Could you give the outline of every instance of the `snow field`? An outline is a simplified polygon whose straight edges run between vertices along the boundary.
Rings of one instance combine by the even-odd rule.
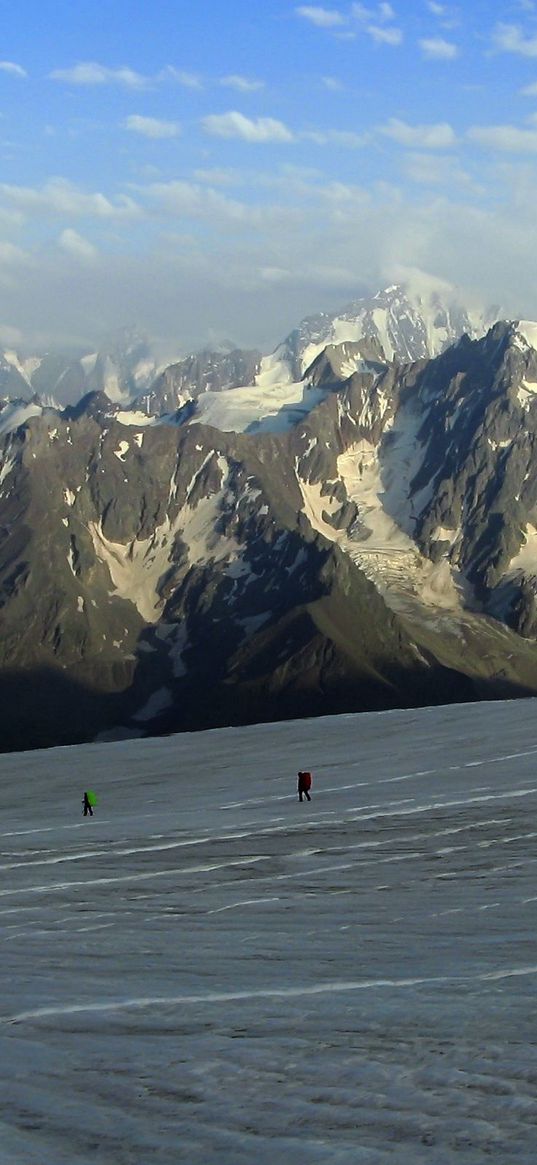
[[[163,1165],[288,1165],[384,1165],[533,1163],[537,1109],[537,1025],[535,1020],[537,867],[537,741],[534,734],[535,700],[328,718],[0,757],[0,939],[1,943],[0,1162],[4,1165]],[[314,771],[313,803],[297,803],[296,771],[306,767]],[[83,788],[96,788],[100,802],[93,819],[80,816]]]

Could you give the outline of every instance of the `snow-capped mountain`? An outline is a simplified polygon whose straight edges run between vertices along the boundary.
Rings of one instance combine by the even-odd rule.
[[[52,352],[24,357],[13,350],[0,351],[0,401],[30,403],[38,398],[44,405],[66,406],[75,404],[89,392],[104,392],[113,403],[131,406],[149,416],[163,416],[184,408],[192,411],[193,403],[205,394],[249,386],[270,390],[300,382],[310,366],[329,344],[341,351],[341,344],[346,344],[346,369],[348,376],[354,369],[352,347],[365,341],[374,346],[378,356],[386,360],[410,361],[435,355],[465,334],[479,338],[498,317],[496,310],[472,311],[461,305],[452,292],[438,289],[415,291],[411,286],[393,285],[371,297],[358,299],[339,311],[307,317],[270,355],[229,345],[194,353],[163,366],[149,340],[135,329],[123,328],[103,341],[98,350],[75,355]]]
[[[39,398],[42,402],[63,406],[74,404],[89,391],[104,391],[112,402],[127,403],[151,385],[159,371],[159,361],[148,339],[134,329],[125,328],[105,339],[99,350],[75,356],[57,352],[23,357],[13,350],[0,351],[0,402],[28,402]]]
[[[410,361],[435,356],[466,333],[472,338],[481,337],[498,317],[497,309],[470,311],[451,295],[441,294],[440,290],[416,291],[402,285],[392,285],[372,296],[355,300],[338,312],[322,313],[306,318],[271,355],[262,361],[258,383],[300,379],[326,346],[358,342],[363,339],[376,340],[386,360]]]
[[[203,392],[192,409],[154,418],[94,392],[66,410],[8,404],[0,411],[0,597],[4,630],[0,644],[0,689],[4,738],[13,745],[89,738],[107,728],[158,731],[340,711],[537,691],[537,457],[537,324],[503,322],[477,341],[465,337],[434,358],[403,364],[382,359],[378,339],[331,344],[314,361],[304,380]]]
[[[32,375],[39,363],[38,359],[28,361],[22,360],[14,350],[0,350],[0,399],[11,400],[18,399],[22,400],[29,399],[33,394],[31,379]]]
[[[217,351],[207,350],[192,354],[165,368],[147,390],[133,402],[134,407],[151,416],[171,414],[188,405],[206,392],[216,392],[255,383],[262,359],[260,351],[231,348]]]
[[[135,407],[149,415],[160,416],[191,405],[206,394],[248,385],[272,393],[276,386],[285,387],[300,382],[319,355],[330,345],[341,352],[345,344],[345,368],[348,376],[358,367],[353,346],[367,340],[376,356],[385,360],[411,361],[436,355],[465,334],[473,338],[481,337],[498,317],[496,309],[471,311],[459,303],[453,293],[435,289],[415,291],[409,286],[393,285],[371,297],[358,299],[336,312],[319,314],[305,318],[270,355],[263,356],[259,351],[232,349],[205,351],[187,357],[168,367],[135,403]]]

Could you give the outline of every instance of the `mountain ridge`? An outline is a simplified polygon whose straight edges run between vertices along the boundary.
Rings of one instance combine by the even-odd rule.
[[[132,404],[151,415],[171,412],[205,392],[256,384],[265,388],[299,381],[317,356],[328,344],[353,343],[365,340],[376,343],[385,359],[411,360],[435,355],[465,331],[473,338],[484,333],[498,314],[498,308],[467,310],[451,289],[421,291],[396,283],[371,296],[362,296],[340,309],[308,316],[268,355],[231,344],[201,350],[164,363],[146,335],[137,328],[125,327],[105,338],[97,349],[75,355],[58,351],[23,356],[12,349],[0,350],[0,399],[28,401],[37,394],[43,403],[61,407],[74,404],[90,391],[105,391],[115,403]]]
[[[409,362],[387,361],[376,336],[324,347],[299,383],[237,387],[203,394],[186,410],[150,415],[94,392],[68,409],[38,409],[0,431],[0,603],[4,628],[0,649],[0,690],[3,695],[3,736],[9,747],[93,738],[100,733],[140,734],[240,722],[537,692],[536,621],[537,563],[537,356],[531,324],[497,323],[480,340],[463,337],[435,357]],[[239,428],[218,427],[218,409],[229,397],[243,417]]]

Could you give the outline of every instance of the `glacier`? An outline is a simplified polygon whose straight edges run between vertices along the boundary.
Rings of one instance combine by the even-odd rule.
[[[0,1159],[3,1165],[177,1165],[275,1165],[382,1165],[393,1161],[422,1165],[533,1164],[537,1110],[536,939],[537,748],[534,699],[334,717],[0,755],[1,857]],[[312,804],[296,801],[296,773],[306,766],[314,775]],[[94,819],[81,817],[82,792],[96,788],[99,802]]]

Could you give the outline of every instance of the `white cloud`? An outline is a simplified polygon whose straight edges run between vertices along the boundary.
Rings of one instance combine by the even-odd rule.
[[[412,181],[419,185],[440,186],[446,189],[450,189],[454,186],[477,189],[469,175],[463,169],[455,158],[445,155],[418,152],[405,155],[405,172]]]
[[[53,70],[49,75],[52,80],[66,82],[72,84],[86,86],[112,84],[117,84],[128,88],[141,89],[146,87],[151,83],[149,78],[138,73],[126,66],[111,68],[95,62],[82,62],[70,68]]]
[[[220,83],[222,86],[234,89],[239,92],[248,93],[258,91],[265,87],[265,82],[260,80],[252,79],[237,74],[233,74],[228,76],[221,78]]]
[[[202,119],[202,124],[205,131],[211,135],[226,138],[238,138],[251,143],[288,143],[294,141],[294,135],[283,122],[269,117],[262,117],[255,119],[251,119],[236,111],[232,111],[219,115],[209,115]]]
[[[249,184],[274,191],[285,199],[286,203],[290,200],[294,200],[304,206],[318,197],[319,182],[324,176],[320,169],[310,166],[302,166],[291,164],[283,164],[276,170],[264,171],[248,175]]]
[[[199,90],[203,89],[203,82],[200,76],[196,73],[187,70],[177,69],[176,67],[167,65],[157,76],[155,80],[160,81],[170,80],[186,88],[194,90]]]
[[[351,149],[363,147],[369,142],[370,138],[367,134],[358,134],[351,131],[339,131],[335,130],[319,131],[305,131],[299,135],[302,139],[310,141],[315,144],[322,146],[329,145]]]
[[[342,130],[315,130],[293,131],[283,123],[271,118],[250,119],[239,113],[235,112],[221,115],[210,115],[201,120],[206,132],[216,136],[231,138],[237,137],[252,143],[287,143],[302,140],[321,146],[333,146],[350,149],[362,147],[370,141],[370,135]]]
[[[401,30],[395,27],[384,28],[373,25],[367,25],[367,31],[372,38],[377,43],[382,43],[394,46],[401,44],[403,39],[403,34]]]
[[[274,284],[289,282],[293,277],[293,272],[285,268],[268,266],[266,267],[261,267],[259,273],[263,281]]]
[[[21,66],[13,62],[7,61],[0,61],[0,71],[7,73],[20,78],[26,78],[28,75],[25,69]]]
[[[124,123],[126,129],[150,139],[168,139],[178,136],[181,132],[181,126],[177,123],[134,114],[127,117]]]
[[[165,213],[174,216],[180,216],[191,215],[195,217],[199,215],[205,195],[206,188],[199,184],[184,180],[173,180],[168,182],[157,182],[145,187],[145,194],[163,209]]]
[[[60,235],[58,240],[60,248],[75,259],[85,262],[92,262],[96,257],[98,253],[96,248],[86,239],[76,231],[70,228],[66,228]]]
[[[321,283],[328,288],[356,288],[356,274],[352,268],[343,266],[332,266],[324,264],[305,263],[299,271],[281,267],[264,266],[260,268],[259,275],[265,283],[274,285],[295,283],[299,285],[306,281]]]
[[[526,36],[519,26],[502,23],[501,22],[496,25],[493,34],[493,43],[495,48],[499,51],[515,53],[523,56],[532,57],[537,57],[537,36]]]
[[[331,28],[343,25],[345,23],[345,19],[339,11],[316,6],[301,6],[294,9],[298,16],[300,16],[308,20],[318,27],[323,28]]]
[[[26,215],[37,214],[112,219],[131,218],[140,213],[140,209],[129,196],[120,195],[114,203],[101,193],[85,193],[63,178],[52,178],[40,188],[36,188],[4,184],[0,184],[0,197]]]
[[[338,78],[331,76],[323,76],[321,79],[322,84],[327,90],[336,92],[337,91],[342,91],[344,87],[343,83]]]
[[[153,76],[141,74],[127,66],[110,67],[97,62],[79,62],[72,67],[53,70],[48,76],[53,80],[81,86],[117,85],[136,90],[142,90],[169,81],[190,89],[199,90],[203,89],[203,81],[197,73],[181,69],[168,65]]]
[[[244,227],[255,227],[260,233],[266,229],[281,227],[297,217],[296,212],[278,206],[264,205],[252,205],[238,199],[230,198],[222,192],[201,184],[182,180],[175,180],[168,182],[153,183],[143,189],[144,196],[152,203],[156,213],[162,216],[180,220],[184,223],[185,219],[205,220],[217,234],[227,235],[230,224],[237,229]]]
[[[537,82],[533,82],[524,87],[520,91],[521,95],[527,96],[532,98],[537,96]]]
[[[351,215],[365,208],[370,206],[370,197],[367,191],[359,186],[336,181],[332,181],[322,187],[318,188],[318,196],[339,216],[342,209],[346,215]]]
[[[3,322],[0,326],[0,344],[7,347],[18,347],[22,345],[24,341],[24,335],[21,329],[17,328]]]
[[[436,0],[428,0],[427,7],[433,16],[437,18],[440,27],[447,29],[451,29],[460,25],[461,21],[458,8],[449,5],[436,2]]]
[[[16,250],[5,277],[6,264],[0,265],[0,317],[25,334],[25,342],[44,347],[51,344],[96,343],[100,333],[133,318],[175,350],[179,337],[182,350],[204,345],[210,332],[231,336],[241,345],[271,350],[305,314],[339,307],[351,297],[394,280],[396,268],[417,268],[482,293],[488,302],[503,302],[512,318],[535,318],[537,303],[534,275],[537,259],[537,240],[534,229],[534,165],[526,166],[527,178],[514,198],[511,157],[503,154],[505,175],[496,167],[494,177],[503,196],[478,207],[439,188],[425,197],[421,186],[413,199],[405,190],[375,184],[369,191],[335,182],[323,187],[322,176],[308,180],[308,199],[283,184],[282,199],[291,210],[236,202],[194,183],[145,187],[140,200],[153,207],[152,222],[169,224],[177,234],[157,234],[141,253],[131,247],[131,231],[115,232],[113,255],[104,246],[95,262],[73,262],[58,245],[58,232],[77,224],[66,218],[52,224],[52,246],[42,246],[47,226],[41,215],[40,241],[30,270]],[[203,222],[204,230],[189,230],[188,216]],[[447,166],[450,160],[441,155],[438,166]],[[92,233],[81,226],[82,237]]]
[[[24,215],[18,210],[14,208],[9,209],[0,206],[0,227],[10,230],[14,227],[18,227],[24,224]]]
[[[456,136],[451,126],[447,123],[441,123],[412,126],[397,118],[391,118],[387,123],[379,128],[382,133],[403,146],[420,149],[444,149],[455,144]]]
[[[234,171],[228,169],[214,168],[202,168],[194,171],[194,177],[201,182],[219,186],[230,186],[236,184],[238,180],[237,176]]]
[[[15,265],[26,264],[29,260],[29,255],[21,248],[9,242],[0,242],[0,262],[4,264]]]
[[[468,129],[467,134],[468,138],[482,146],[496,151],[525,154],[532,154],[537,152],[537,129],[523,129],[509,125],[491,125],[489,126],[473,126]]]
[[[458,56],[459,50],[457,45],[442,38],[426,38],[418,40],[424,56],[428,59],[439,60],[451,60]]]
[[[373,8],[369,8],[360,3],[353,3],[351,9],[352,17],[363,23],[367,23],[375,20],[380,22],[393,20],[396,17],[394,11],[390,4],[386,4],[382,3]]]
[[[381,3],[371,9],[360,3],[353,3],[351,9],[352,17],[361,24],[370,37],[378,44],[384,44],[396,46],[402,43],[403,37],[402,30],[394,26],[386,27],[386,23],[395,20],[395,12],[390,3]]]

